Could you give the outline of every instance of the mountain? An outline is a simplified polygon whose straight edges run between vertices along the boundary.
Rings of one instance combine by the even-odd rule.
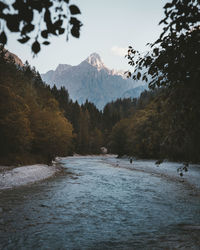
[[[142,86],[138,86],[134,88],[130,89],[129,89],[123,93],[124,94],[120,97],[123,98],[138,98],[136,97],[140,96],[141,92],[143,92],[143,91],[148,89],[148,86],[146,85],[140,85]]]
[[[132,80],[124,77],[122,72],[108,69],[102,61],[100,57],[97,53],[93,53],[85,60],[78,65],[77,66],[73,66],[65,64],[60,64],[55,70],[51,70],[44,74],[41,74],[42,79],[51,86],[55,85],[59,88],[64,85],[68,91],[70,96],[73,101],[77,100],[81,104],[87,100],[93,103],[100,109],[104,107],[106,103],[117,99],[123,97],[125,93],[129,90],[131,90],[132,97],[137,97],[141,92],[137,90],[134,94],[134,88],[138,87],[139,83]]]

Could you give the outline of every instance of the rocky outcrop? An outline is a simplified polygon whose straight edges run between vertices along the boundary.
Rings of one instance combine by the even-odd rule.
[[[24,65],[20,58],[16,55],[12,53],[7,50],[6,49],[5,57],[9,60],[14,60],[15,64],[16,64],[21,67],[25,66]]]

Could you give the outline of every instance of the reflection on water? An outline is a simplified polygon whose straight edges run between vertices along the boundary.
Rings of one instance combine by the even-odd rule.
[[[153,175],[144,171],[132,171],[126,168],[113,167],[99,157],[70,157],[62,160],[66,168],[66,174],[38,184],[7,191],[0,192],[0,207],[4,210],[0,212],[0,249],[125,249],[199,249],[200,243],[200,198],[190,187],[181,182],[176,182],[158,175]],[[111,163],[116,162],[115,158],[108,158]],[[145,163],[140,161],[135,165]]]

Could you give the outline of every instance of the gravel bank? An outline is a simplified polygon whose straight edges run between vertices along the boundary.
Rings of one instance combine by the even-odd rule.
[[[0,172],[0,189],[8,189],[16,187],[23,185],[30,184],[46,179],[54,175],[59,170],[56,165],[50,166],[45,165],[41,164],[36,164],[38,165],[31,165],[19,167],[14,168],[10,170],[5,170]]]

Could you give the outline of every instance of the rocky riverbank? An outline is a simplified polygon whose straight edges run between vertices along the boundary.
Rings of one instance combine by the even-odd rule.
[[[1,166],[0,179],[0,189],[8,189],[20,186],[34,183],[48,178],[54,175],[62,169],[56,164],[54,164],[51,166],[40,164],[35,164],[37,165],[20,166],[22,167],[9,168]]]

